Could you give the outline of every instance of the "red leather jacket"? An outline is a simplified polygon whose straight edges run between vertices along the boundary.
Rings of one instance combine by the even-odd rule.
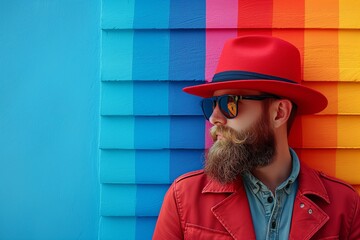
[[[208,178],[203,171],[197,171],[180,176],[171,186],[164,199],[153,237],[154,240],[192,239],[196,240],[207,239],[225,240],[232,239],[256,239],[249,206],[242,181],[232,184],[222,185]],[[350,186],[341,181],[309,168],[302,164],[298,179],[299,185],[294,204],[291,227],[289,236],[291,240],[320,239],[343,239],[360,240],[360,198],[357,192]]]

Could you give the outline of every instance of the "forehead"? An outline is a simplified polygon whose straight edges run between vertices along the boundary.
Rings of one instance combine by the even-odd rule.
[[[262,93],[259,91],[247,89],[222,89],[220,90],[216,90],[213,95],[214,96],[218,96],[230,94],[228,95],[259,95]]]

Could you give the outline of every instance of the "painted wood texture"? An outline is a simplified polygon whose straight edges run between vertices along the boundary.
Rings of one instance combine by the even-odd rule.
[[[211,80],[223,43],[227,38],[248,34],[266,34],[286,39],[298,47],[302,55],[304,84],[325,93],[329,100],[329,107],[317,115],[299,117],[296,121],[290,138],[291,146],[295,148],[301,159],[309,165],[330,175],[344,179],[360,190],[360,92],[360,21],[357,16],[360,9],[358,1],[330,1],[240,0],[229,0],[225,1],[211,0],[190,1],[158,0],[153,1],[139,0],[122,1],[112,0],[102,0],[102,36],[101,107],[100,156],[101,204],[100,239],[150,239],[164,195],[170,183],[182,173],[201,168],[203,159],[203,149],[211,145],[207,131],[209,127],[201,115],[198,98],[184,94],[181,88]]]

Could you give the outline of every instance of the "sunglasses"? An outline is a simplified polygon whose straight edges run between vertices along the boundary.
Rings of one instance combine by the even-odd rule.
[[[257,100],[257,101],[266,99],[271,98],[279,98],[279,97],[272,95],[249,95],[245,96],[239,95],[224,95],[220,96],[215,96],[210,98],[206,98],[202,99],[201,104],[202,109],[204,117],[208,120],[212,114],[218,103],[219,108],[221,112],[227,119],[231,119],[236,117],[238,114],[238,105],[239,101],[244,100]]]

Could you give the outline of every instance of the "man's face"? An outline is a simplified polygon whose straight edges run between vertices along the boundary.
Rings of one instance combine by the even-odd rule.
[[[246,171],[251,171],[256,168],[270,164],[275,152],[275,142],[274,133],[269,123],[269,114],[267,100],[260,101],[244,100],[238,103],[238,114],[236,118],[228,119],[221,113],[217,106],[209,120],[214,125],[211,130],[211,134],[214,141],[213,145],[209,150],[205,164],[205,172],[210,176],[222,183],[228,183],[233,181]],[[227,94],[240,95],[260,95],[260,92],[241,90],[222,90],[215,92],[216,96]]]

